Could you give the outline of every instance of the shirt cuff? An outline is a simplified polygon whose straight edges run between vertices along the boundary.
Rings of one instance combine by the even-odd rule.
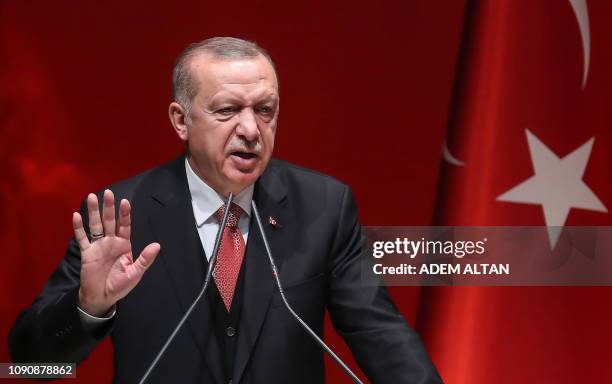
[[[104,317],[97,317],[89,314],[77,306],[79,313],[79,317],[83,326],[85,330],[89,332],[93,332],[97,330],[102,326],[107,323],[115,316],[116,312],[116,306],[114,305]]]

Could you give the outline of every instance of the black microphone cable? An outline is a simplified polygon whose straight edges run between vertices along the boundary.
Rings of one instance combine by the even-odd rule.
[[[288,302],[285,296],[274,260],[260,218],[255,201],[252,199],[252,207],[257,224],[261,233],[264,244],[270,263],[273,275],[282,300],[285,306],[291,314],[306,331],[335,361],[352,379],[355,383],[364,384],[356,375],[332,350],[300,317],[293,309]]]
[[[206,275],[204,284],[202,289],[196,298],[181,319],[153,361],[139,382],[139,384],[144,384],[146,380],[157,364],[174,338],[197,304],[205,294],[209,285],[216,263],[217,255],[219,251],[220,244],[223,232],[226,226],[229,215],[231,205],[233,201],[233,195],[230,191],[226,204],[226,208],[218,231],[216,237],[212,254],[209,260],[207,273]]]

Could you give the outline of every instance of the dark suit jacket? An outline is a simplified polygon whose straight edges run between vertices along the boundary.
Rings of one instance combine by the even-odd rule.
[[[254,198],[260,211],[288,300],[300,316],[321,336],[323,331],[324,310],[328,309],[335,328],[343,336],[366,375],[375,383],[433,383],[441,382],[419,339],[398,313],[384,288],[362,286],[360,279],[360,256],[362,237],[355,204],[349,188],[330,177],[282,162],[273,160],[256,184]],[[110,332],[114,347],[114,383],[136,383],[142,375],[182,315],[200,290],[205,276],[206,266],[195,224],[185,172],[183,156],[174,161],[112,186],[116,199],[127,198],[132,204],[132,244],[135,257],[149,242],[161,243],[161,253],[135,289],[118,303],[116,316],[106,329],[95,335],[88,334],[82,327],[77,310],[80,263],[80,252],[73,238],[63,260],[33,305],[21,314],[15,323],[9,337],[10,350],[15,361],[76,362],[83,361],[106,333]],[[260,233],[252,219],[245,259],[243,302],[237,336],[233,383],[324,383],[323,353],[286,310],[275,287]],[[150,377],[150,383],[222,383],[219,343],[211,326],[212,317],[206,305],[198,305]],[[277,228],[267,224],[270,215],[279,222]],[[86,218],[84,204],[80,212]]]

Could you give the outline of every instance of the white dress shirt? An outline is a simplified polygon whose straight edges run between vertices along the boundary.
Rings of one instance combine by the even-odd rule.
[[[217,232],[220,224],[217,220],[215,213],[225,202],[222,196],[215,191],[200,178],[193,170],[187,159],[185,159],[185,165],[188,185],[191,197],[191,201],[197,229],[207,260],[209,260],[212,253]],[[254,188],[252,184],[234,197],[233,202],[242,208],[244,212],[240,217],[238,227],[242,234],[245,244],[247,243],[251,212],[251,204]],[[78,307],[79,315],[85,329],[89,331],[93,331],[115,315],[116,310],[114,305],[105,317],[96,317],[89,314]]]

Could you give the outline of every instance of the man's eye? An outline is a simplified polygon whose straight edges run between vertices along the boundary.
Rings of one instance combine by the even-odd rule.
[[[231,115],[237,112],[238,110],[238,108],[234,107],[226,107],[218,110],[217,113],[221,114],[222,115]]]
[[[273,113],[273,109],[271,107],[267,106],[261,106],[257,108],[257,112],[263,114],[269,114]]]

